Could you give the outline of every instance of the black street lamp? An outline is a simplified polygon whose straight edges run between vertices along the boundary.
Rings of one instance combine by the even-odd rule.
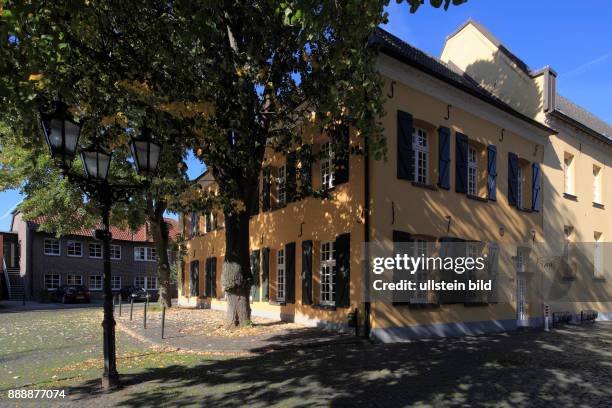
[[[81,129],[80,125],[77,123],[69,112],[67,106],[64,102],[60,101],[54,104],[55,110],[52,114],[41,114],[41,123],[46,141],[53,158],[59,161],[62,166],[69,166],[75,156]]]
[[[70,115],[65,104],[59,103],[54,113],[42,116],[41,122],[44,135],[52,156],[58,164],[63,174],[80,187],[83,192],[91,198],[97,199],[101,206],[102,214],[102,228],[95,231],[95,238],[102,241],[103,257],[103,286],[104,298],[103,336],[104,368],[102,379],[102,387],[108,389],[119,385],[119,376],[116,368],[115,323],[113,312],[113,297],[111,283],[110,245],[112,238],[110,230],[110,212],[114,202],[128,200],[136,192],[146,187],[147,183],[138,185],[110,184],[107,180],[112,154],[103,150],[98,143],[81,150],[80,154],[85,172],[85,177],[70,171],[71,164],[76,154],[80,132],[80,126]],[[132,139],[130,146],[139,172],[149,175],[156,169],[161,146],[151,141],[150,134],[146,134],[137,139]]]
[[[132,137],[129,144],[133,159],[138,173],[142,175],[147,175],[153,172],[156,168],[160,155],[161,147],[159,144],[152,142],[151,133],[151,129],[145,126],[141,130],[141,134],[138,136]]]

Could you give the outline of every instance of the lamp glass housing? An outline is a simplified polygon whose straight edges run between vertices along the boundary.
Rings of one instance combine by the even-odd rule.
[[[143,128],[140,137],[133,137],[130,142],[130,149],[133,157],[137,172],[140,174],[145,175],[152,173],[157,167],[160,155],[161,147],[159,144],[151,141],[150,134],[150,130],[147,128]]]
[[[111,158],[111,154],[107,153],[98,147],[81,150],[81,158],[87,177],[91,179],[100,180],[105,180],[107,179]]]
[[[42,116],[41,124],[48,147],[53,158],[60,161],[66,165],[70,164],[75,157],[79,139],[81,128],[79,124],[75,122],[64,103],[56,103],[56,110],[51,114]]]

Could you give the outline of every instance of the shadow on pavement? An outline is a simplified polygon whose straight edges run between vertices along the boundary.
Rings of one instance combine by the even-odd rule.
[[[442,406],[502,405],[513,406],[606,406],[612,398],[612,347],[612,323],[599,323],[593,326],[570,327],[550,333],[531,331],[459,338],[448,338],[389,345],[362,343],[339,344],[266,353],[253,357],[204,362],[192,367],[174,366],[149,369],[141,373],[122,375],[123,387],[104,396],[104,401],[112,400],[114,405],[131,407],[150,406],[178,406],[191,404],[219,407],[266,405],[278,403],[294,406],[398,406],[420,403]],[[88,399],[101,396],[97,380],[69,389],[70,394],[86,405]],[[277,340],[282,345],[292,338],[280,335]]]

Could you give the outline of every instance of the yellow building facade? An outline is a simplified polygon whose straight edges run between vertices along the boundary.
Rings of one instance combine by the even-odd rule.
[[[565,211],[563,220],[546,221],[556,211],[566,210],[549,191],[560,175],[546,169],[552,139],[565,149],[565,133],[522,105],[469,78],[454,60],[447,44],[442,63],[379,29],[374,40],[380,47],[378,69],[385,82],[385,116],[381,119],[389,150],[385,161],[366,156],[350,156],[347,166],[338,166],[329,137],[305,129],[304,144],[287,155],[267,152],[261,179],[259,212],[252,216],[250,225],[251,261],[255,285],[251,294],[253,314],[313,325],[347,329],[350,325],[381,341],[400,341],[408,338],[482,333],[541,323],[544,307],[537,295],[546,284],[540,280],[548,264],[537,257],[557,223],[580,225],[579,210]],[[450,297],[435,291],[422,291],[398,303],[370,296],[370,244],[392,253],[398,240],[438,255],[445,242],[462,243],[466,248],[489,256],[484,277],[496,281],[495,289],[486,295],[463,292]],[[226,308],[220,280],[224,250],[224,235],[222,214],[185,214],[179,219],[186,239],[179,281],[179,305],[195,307]],[[294,195],[306,183],[329,194],[325,199]],[[204,189],[216,189],[211,173],[206,173],[197,180]],[[610,160],[610,151],[593,159],[605,172]],[[603,312],[612,310],[610,304],[588,304],[575,307],[592,307]],[[344,141],[354,145],[364,143],[351,131]],[[314,161],[304,161],[305,154],[320,158]],[[601,200],[607,202],[610,190],[604,190]]]
[[[520,112],[554,129],[555,133],[546,140],[542,169],[543,177],[543,229],[545,239],[538,249],[545,267],[541,268],[542,280],[548,283],[539,295],[543,303],[548,304],[552,311],[571,313],[577,321],[582,310],[597,310],[601,319],[610,319],[612,308],[612,247],[610,236],[612,232],[612,217],[609,208],[612,192],[610,180],[612,160],[612,127],[559,94],[556,89],[557,73],[549,66],[533,71],[482,25],[470,20],[447,38],[441,58],[444,62],[465,72],[487,90]]]

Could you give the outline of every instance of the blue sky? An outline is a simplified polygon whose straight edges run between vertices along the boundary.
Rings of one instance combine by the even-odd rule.
[[[588,2],[548,0],[507,0],[503,1],[481,0],[470,0],[465,4],[445,11],[423,5],[416,14],[409,14],[406,4],[397,5],[393,0],[388,8],[390,22],[384,28],[413,45],[435,56],[439,56],[446,36],[471,17],[489,29],[500,41],[533,69],[549,65],[558,72],[557,88],[558,92],[608,122],[612,122],[612,105],[609,98],[612,93],[612,25],[610,21],[612,14],[612,1],[594,0]],[[0,192],[0,230],[8,230],[10,222],[10,212],[21,199],[17,191]],[[190,177],[194,178],[203,171],[203,166],[192,155],[188,161]]]

